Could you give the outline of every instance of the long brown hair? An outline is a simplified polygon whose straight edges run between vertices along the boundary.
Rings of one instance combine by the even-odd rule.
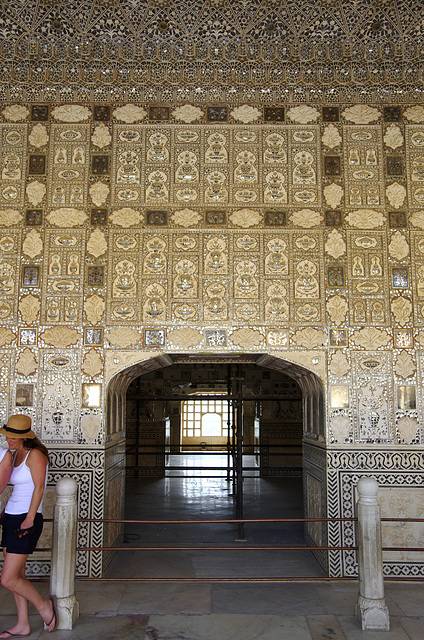
[[[46,457],[49,462],[49,455],[48,450],[44,444],[36,437],[32,438],[24,439],[24,440],[23,444],[26,449],[37,449],[41,451]]]

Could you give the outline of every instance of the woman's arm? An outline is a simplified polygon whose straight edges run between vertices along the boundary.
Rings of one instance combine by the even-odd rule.
[[[28,529],[33,526],[36,513],[43,497],[47,470],[47,460],[44,454],[39,449],[33,449],[28,456],[26,463],[31,472],[32,479],[34,483],[34,489],[29,509],[26,517],[21,525],[21,529]]]
[[[12,470],[12,455],[10,451],[7,451],[0,463],[0,495],[4,491],[9,481]]]

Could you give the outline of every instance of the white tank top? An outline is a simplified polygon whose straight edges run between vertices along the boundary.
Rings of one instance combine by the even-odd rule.
[[[9,449],[2,446],[0,446],[0,464],[3,459],[5,455],[9,450]],[[0,501],[0,510],[1,508],[1,499]]]
[[[32,479],[30,468],[26,464],[27,459],[30,452],[29,450],[25,458],[19,466],[13,467],[10,479],[10,483],[13,487],[12,493],[6,505],[5,513],[12,515],[17,515],[27,513],[29,509],[35,485]],[[43,498],[36,512],[41,513]],[[46,471],[46,478],[45,487],[47,482],[47,468]]]

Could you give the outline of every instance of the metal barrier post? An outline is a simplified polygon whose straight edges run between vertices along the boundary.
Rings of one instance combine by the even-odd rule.
[[[50,594],[56,603],[57,629],[72,629],[79,615],[79,604],[75,596],[76,551],[77,535],[77,491],[78,487],[76,481],[71,478],[63,478],[58,481],[56,487],[57,498],[54,509],[54,517],[52,547],[52,560],[50,584]]]
[[[358,549],[359,597],[355,607],[355,614],[362,627],[362,630],[390,630],[389,614],[384,597],[381,526],[380,506],[377,497],[378,485],[375,479],[368,477],[363,477],[358,482],[357,487],[359,496],[357,504],[358,525],[357,529]]]

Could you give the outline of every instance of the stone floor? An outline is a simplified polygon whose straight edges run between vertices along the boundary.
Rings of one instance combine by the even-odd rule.
[[[53,638],[59,640],[305,640],[424,640],[424,584],[386,583],[386,603],[390,612],[391,630],[387,632],[379,631],[362,631],[353,614],[358,591],[357,582],[280,583],[276,584],[222,583],[146,583],[90,581],[76,581],[76,593],[80,606],[80,616],[72,631],[55,631],[54,636],[42,631],[41,619],[36,615],[31,615],[32,632],[29,640]],[[6,629],[14,623],[14,605],[10,594],[0,587],[0,629]],[[47,595],[48,586],[45,582],[36,586]]]
[[[229,524],[211,525],[127,525],[123,547],[136,546],[141,550],[119,552],[104,575],[111,581],[76,581],[76,593],[80,606],[80,616],[72,631],[56,631],[53,637],[59,640],[379,640],[424,640],[424,583],[386,583],[386,603],[390,612],[391,628],[389,632],[362,632],[353,612],[358,594],[357,581],[249,582],[249,578],[306,576],[317,579],[324,577],[324,572],[310,552],[250,551],[206,551],[205,546],[263,546],[275,544],[303,545],[303,526],[296,524],[247,524],[241,541],[237,527]],[[232,500],[224,472],[215,472],[213,478],[201,478],[187,469],[174,478],[132,480],[127,483],[127,518],[176,519],[233,518]],[[302,517],[302,485],[299,479],[262,479],[246,478],[244,485],[245,501],[244,518]],[[14,605],[12,596],[0,586],[0,632],[14,623]],[[33,613],[31,640],[49,636],[42,629],[40,617]],[[160,551],[162,545],[182,546],[193,545],[195,550]],[[165,582],[143,582],[136,579],[164,577]],[[48,583],[38,583],[37,587],[47,596]],[[177,582],[178,577],[193,580],[200,578],[202,582]],[[244,577],[245,582],[229,582],[224,579]],[[211,462],[203,457],[199,463],[206,466]],[[221,582],[211,582],[211,578],[223,578]],[[155,548],[143,551],[143,545]]]

